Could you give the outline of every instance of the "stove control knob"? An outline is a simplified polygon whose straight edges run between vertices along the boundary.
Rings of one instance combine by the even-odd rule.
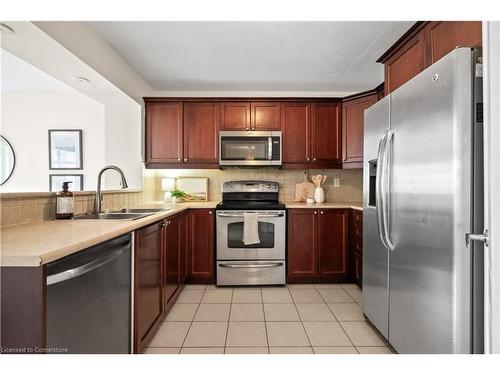
[[[271,187],[270,183],[269,185],[268,183],[267,188],[270,189]]]

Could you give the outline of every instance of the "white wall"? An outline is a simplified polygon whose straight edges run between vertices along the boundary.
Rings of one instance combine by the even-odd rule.
[[[104,106],[75,91],[24,91],[3,91],[1,99],[1,132],[13,146],[16,158],[16,163],[14,171],[10,179],[0,187],[0,192],[32,192],[49,191],[49,174],[75,173],[84,175],[84,190],[94,190],[96,175],[105,162],[105,110]],[[59,129],[83,129],[83,170],[49,171],[48,140],[48,129]]]
[[[490,244],[485,249],[485,353],[500,354],[500,210],[500,198],[498,194],[500,183],[500,52],[500,22],[483,22],[483,47],[484,69],[483,81],[484,87],[484,120],[485,154],[485,227],[489,230]]]
[[[142,189],[142,164],[141,149],[142,145],[141,134],[141,106],[137,104],[126,105],[106,106],[105,111],[105,163],[116,165],[122,169],[126,177],[130,189]],[[114,171],[105,172],[104,179],[106,189],[116,190],[121,188],[119,175]]]

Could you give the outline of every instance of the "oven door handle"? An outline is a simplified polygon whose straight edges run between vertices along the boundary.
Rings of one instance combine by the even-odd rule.
[[[272,263],[259,263],[247,264],[233,264],[223,263],[219,264],[219,267],[224,268],[273,268],[285,266],[283,262],[274,262]]]
[[[266,214],[258,215],[258,218],[271,218],[282,217],[285,215],[282,213],[278,214]],[[243,214],[232,214],[218,213],[218,216],[221,217],[239,218],[243,218]]]

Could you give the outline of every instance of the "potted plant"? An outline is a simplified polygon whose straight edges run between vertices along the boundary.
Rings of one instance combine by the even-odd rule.
[[[171,190],[170,192],[172,199],[172,203],[176,203],[180,202],[182,198],[186,196],[186,194],[184,191],[177,189],[173,189],[175,190]]]

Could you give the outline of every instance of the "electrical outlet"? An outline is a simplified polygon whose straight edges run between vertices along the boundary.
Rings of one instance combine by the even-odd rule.
[[[334,187],[340,187],[340,178],[335,177],[333,180],[334,183],[333,184]]]

